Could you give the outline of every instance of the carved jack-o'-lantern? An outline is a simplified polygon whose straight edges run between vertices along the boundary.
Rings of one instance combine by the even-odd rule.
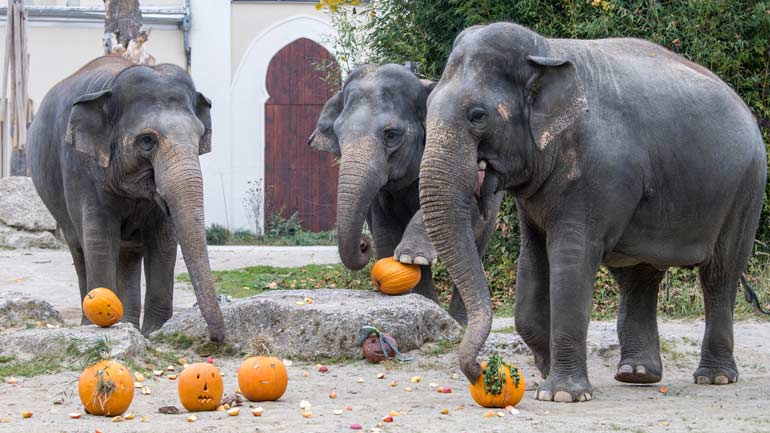
[[[363,356],[371,363],[378,363],[387,358],[393,358],[397,355],[394,349],[398,350],[398,346],[394,338],[390,334],[384,333],[376,334],[378,333],[372,333],[365,340],[362,347]],[[387,339],[390,344],[384,344],[385,349],[387,352],[387,357],[383,351],[383,344],[381,344],[381,338]]]
[[[218,368],[211,364],[207,363],[198,363],[189,365],[179,376],[178,381],[178,392],[181,404],[189,411],[206,411],[215,410],[220,404],[223,394],[223,382]]]
[[[122,318],[123,312],[123,307],[121,302],[117,295],[109,289],[105,288],[95,288],[88,293],[84,299],[82,305],[83,311],[87,318],[93,323],[102,327],[108,327],[118,322]]]

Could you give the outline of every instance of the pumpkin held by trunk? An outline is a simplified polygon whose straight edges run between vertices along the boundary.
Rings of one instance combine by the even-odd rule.
[[[377,261],[372,268],[371,273],[372,281],[376,288],[383,293],[390,295],[398,295],[407,293],[419,283],[421,276],[420,266],[416,265],[410,265],[401,263],[392,258],[388,257]]]
[[[178,378],[178,391],[180,402],[187,410],[192,412],[199,411],[211,411],[216,409],[220,405],[223,394],[223,383],[219,369],[210,363],[196,363],[187,366]]]
[[[279,399],[284,393],[287,387],[288,381],[287,371],[282,361],[276,357],[266,356],[252,356],[243,361],[238,370],[238,382],[241,392],[248,400],[256,402],[265,401],[273,401]]]
[[[514,406],[520,402],[524,394],[525,388],[525,380],[519,369],[515,366],[504,362],[499,355],[491,355],[489,363],[482,363],[482,373],[478,378],[474,384],[469,384],[469,390],[475,402],[484,407],[493,408],[503,408],[509,406]]]
[[[78,385],[79,395],[87,413],[102,416],[115,416],[123,414],[131,404],[134,393],[134,383],[131,372],[124,365],[112,360],[102,360],[86,368],[81,374]]]
[[[83,311],[87,318],[93,323],[102,327],[108,327],[118,322],[122,318],[123,312],[123,307],[121,302],[117,295],[111,290],[106,288],[95,288],[88,293],[85,297],[82,305]]]

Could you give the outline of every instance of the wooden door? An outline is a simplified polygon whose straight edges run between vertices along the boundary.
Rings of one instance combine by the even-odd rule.
[[[324,103],[335,94],[335,90],[322,80],[324,73],[318,70],[318,64],[333,62],[333,58],[328,51],[315,42],[305,38],[301,38],[285,46],[270,61],[267,73],[267,89],[270,96],[265,107],[265,191],[266,217],[272,212],[288,217],[297,211],[302,221],[303,229],[312,231],[331,230],[336,223],[336,203],[338,168],[332,154],[311,149],[306,142],[314,129]]]

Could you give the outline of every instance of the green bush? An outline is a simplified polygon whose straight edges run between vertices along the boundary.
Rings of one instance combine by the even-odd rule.
[[[348,68],[359,62],[417,62],[419,74],[434,80],[439,78],[456,35],[468,26],[499,21],[512,21],[526,26],[545,36],[588,39],[611,37],[636,37],[650,40],[711,69],[737,91],[756,116],[767,144],[770,137],[770,1],[735,0],[410,0],[373,0],[357,7],[337,8],[330,16],[340,35],[331,41],[342,66]],[[498,229],[487,250],[485,265],[495,300],[499,305],[512,294],[515,286],[515,263],[518,253],[518,229],[514,204],[508,197],[500,213]],[[768,222],[770,187],[768,187],[752,265],[765,262],[770,250],[770,226]],[[610,296],[610,278],[603,269],[597,280],[597,291]],[[439,268],[436,276],[440,287],[449,287],[445,271]],[[696,280],[688,273],[687,285]],[[681,271],[673,271],[669,275],[679,276]],[[601,308],[609,308],[609,304],[602,304]]]
[[[208,245],[226,245],[230,242],[231,234],[229,230],[225,227],[221,225],[216,224],[212,224],[209,228],[206,229],[206,239]]]

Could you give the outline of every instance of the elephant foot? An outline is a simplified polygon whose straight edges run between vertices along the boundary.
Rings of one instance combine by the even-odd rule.
[[[538,388],[536,395],[536,399],[542,401],[565,402],[569,403],[574,402],[584,402],[592,400],[592,388],[587,379],[559,378],[552,377],[545,380]]]
[[[405,236],[394,251],[394,259],[402,263],[408,264],[427,265],[437,264],[437,254],[431,243],[427,238],[417,237],[408,238]]]
[[[735,367],[700,367],[693,373],[694,383],[701,385],[724,385],[737,382],[738,378],[738,373]]]
[[[660,381],[662,377],[662,370],[660,362],[642,362],[632,359],[622,359],[615,376],[615,380],[626,383],[641,384],[645,384],[656,383]]]

